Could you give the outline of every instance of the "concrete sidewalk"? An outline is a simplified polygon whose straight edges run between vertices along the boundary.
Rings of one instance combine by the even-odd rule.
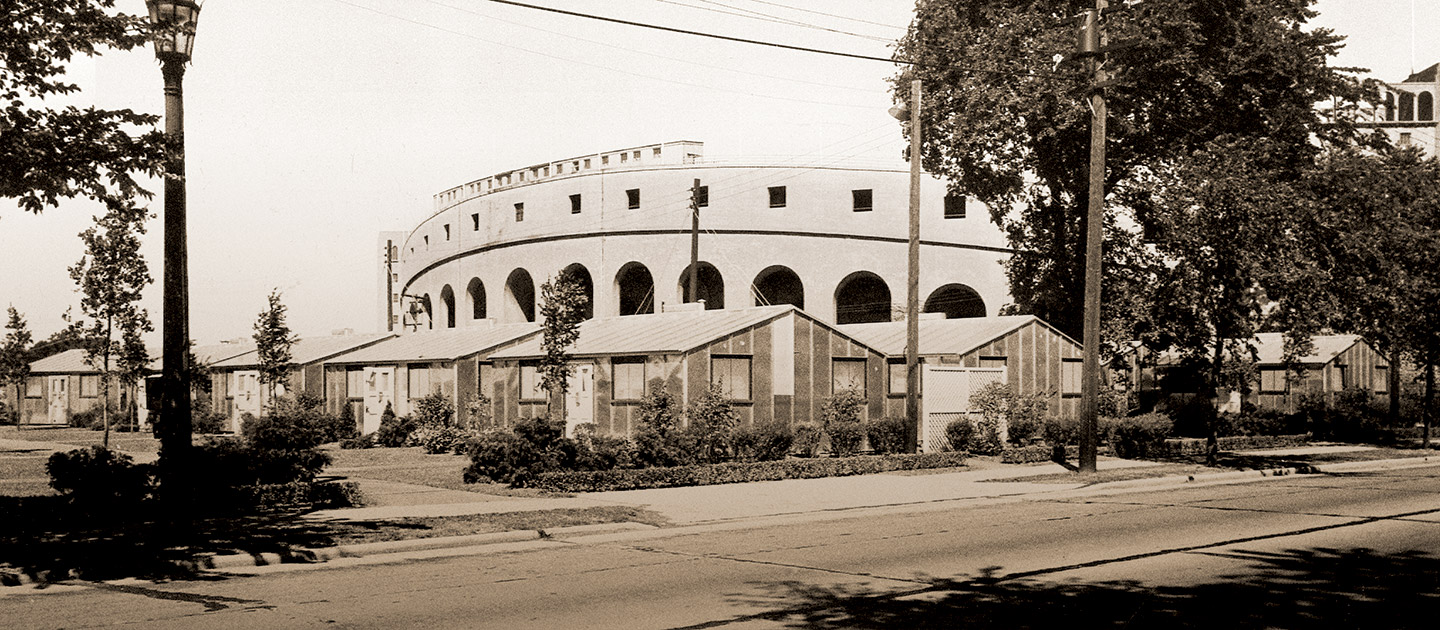
[[[385,505],[320,511],[306,516],[313,519],[358,521],[410,517],[434,517],[609,506],[627,506],[657,511],[675,526],[750,519],[762,517],[979,498],[1012,496],[1072,489],[1082,484],[1038,484],[1003,480],[1065,472],[1066,468],[1054,463],[945,473],[912,472],[715,485],[588,493],[573,497],[539,498],[505,497],[354,478],[368,498],[372,489],[387,493],[380,498]],[[1098,465],[1101,470],[1155,466],[1148,462],[1102,458]],[[396,496],[408,492],[417,500],[402,499],[396,502]],[[429,503],[421,502],[428,497],[445,499]]]

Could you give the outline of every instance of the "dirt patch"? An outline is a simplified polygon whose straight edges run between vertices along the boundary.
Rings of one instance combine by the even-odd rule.
[[[668,522],[661,514],[652,511],[628,506],[599,507],[443,517],[406,518],[375,521],[326,523],[332,532],[335,544],[353,544],[467,535],[513,531],[544,530],[583,525],[635,522],[664,527]]]

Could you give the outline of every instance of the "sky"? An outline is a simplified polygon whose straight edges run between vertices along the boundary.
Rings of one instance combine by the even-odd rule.
[[[672,140],[702,140],[707,156],[807,156],[814,159],[852,158],[904,168],[901,128],[887,113],[895,65],[711,40],[528,10],[483,0],[210,0],[202,5],[193,59],[184,82],[192,335],[200,344],[249,335],[271,289],[281,290],[292,330],[304,336],[375,329],[377,232],[409,229],[431,211],[431,194],[496,172],[571,156]],[[914,0],[529,0],[536,4],[682,28],[886,58],[913,15]],[[73,199],[35,216],[0,200],[0,250],[7,260],[0,278],[0,303],[20,310],[39,339],[62,327],[61,313],[80,302],[67,271],[82,255],[79,235],[99,209],[96,203]],[[1337,65],[1368,67],[1373,77],[1394,81],[1440,60],[1440,30],[1424,26],[1440,23],[1440,3],[1408,0],[1318,0],[1315,24],[1349,36]],[[75,61],[69,75],[83,91],[57,103],[162,113],[161,75],[151,49],[133,49]],[[161,221],[151,219],[143,251],[157,281],[161,270]],[[160,288],[152,284],[142,302],[160,328]],[[118,0],[119,10],[143,14],[144,0]],[[154,211],[161,207],[159,181],[151,181]]]

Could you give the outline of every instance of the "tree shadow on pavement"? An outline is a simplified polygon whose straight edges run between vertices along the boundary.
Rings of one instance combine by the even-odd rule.
[[[789,582],[763,585],[767,593],[758,597],[732,597],[733,602],[766,611],[740,619],[767,620],[792,628],[820,629],[957,628],[1102,627],[1157,628],[1433,628],[1440,609],[1440,560],[1422,553],[1381,554],[1363,549],[1343,550],[1316,548],[1280,552],[1228,551],[1218,554],[1247,563],[1246,570],[1205,583],[1187,586],[1149,586],[1133,581],[1046,581],[1034,574],[1007,577],[994,568],[973,579],[932,579],[930,585],[899,593],[844,586],[818,586]]]
[[[236,554],[277,554],[282,562],[314,562],[313,549],[345,543],[349,533],[381,524],[322,522],[304,519],[302,509],[276,510],[255,514],[228,514],[171,520],[156,512],[152,503],[107,511],[80,511],[60,496],[0,497],[0,582],[1,587],[21,583],[21,574],[39,585],[67,579],[103,580],[133,577],[157,580],[180,579],[215,579],[203,573],[213,556]],[[396,528],[404,525],[386,522],[385,527]]]

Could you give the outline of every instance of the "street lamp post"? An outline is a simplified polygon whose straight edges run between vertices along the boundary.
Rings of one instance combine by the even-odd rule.
[[[906,367],[906,393],[905,402],[907,451],[915,452],[921,443],[919,415],[919,368],[918,364],[919,312],[919,259],[921,155],[921,133],[920,118],[922,89],[920,80],[916,79],[911,82],[910,104],[891,108],[890,115],[909,124],[910,138],[910,189],[908,221],[909,225],[907,279],[905,363]]]
[[[151,22],[162,29],[155,38],[155,50],[164,78],[165,110],[165,132],[168,144],[164,178],[163,225],[163,315],[160,417],[156,427],[161,444],[162,483],[174,490],[177,484],[183,483],[185,466],[190,457],[192,433],[190,394],[187,381],[188,319],[188,284],[186,230],[186,192],[184,150],[182,81],[186,63],[190,60],[200,4],[193,0],[146,0]]]

